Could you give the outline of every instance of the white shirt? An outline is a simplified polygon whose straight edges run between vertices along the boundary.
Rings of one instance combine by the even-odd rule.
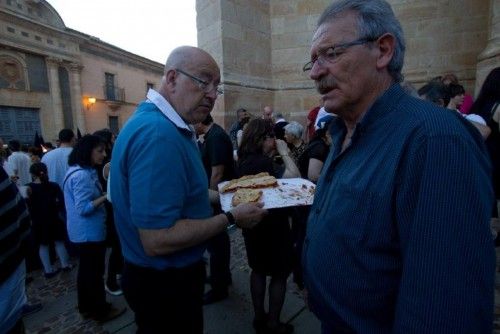
[[[10,172],[10,176],[15,175],[20,178],[17,182],[18,186],[22,186],[26,184],[31,182],[31,176],[29,170],[31,164],[31,160],[27,155],[22,152],[13,152],[8,158],[8,163]]]
[[[332,115],[326,111],[324,107],[321,107],[319,111],[318,112],[315,122],[314,127],[315,125],[315,130],[318,130],[319,128],[318,124],[319,120],[328,115]]]
[[[195,131],[193,126],[187,124],[173,108],[169,102],[160,94],[153,89],[149,89],[147,96],[147,103],[151,103],[155,104],[166,117],[175,124],[178,128],[182,128],[190,131],[192,134],[193,141],[197,143]]]
[[[486,126],[487,125],[485,120],[479,115],[475,114],[466,114],[468,115],[462,114],[463,116],[464,117],[469,121],[481,124]]]
[[[56,149],[55,149],[48,152],[43,156],[41,161],[47,166],[49,180],[58,183],[62,190],[65,175],[69,167],[68,162],[68,158],[73,148],[71,147],[61,147]]]

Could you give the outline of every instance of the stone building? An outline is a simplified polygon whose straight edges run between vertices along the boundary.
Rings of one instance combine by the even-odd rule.
[[[54,141],[59,130],[64,127],[79,129],[84,134],[107,126],[117,132],[144,96],[147,87],[157,85],[162,73],[163,65],[118,48],[93,37],[66,27],[61,17],[45,0],[0,0],[0,138],[7,140],[15,136],[30,143],[36,130],[47,140]],[[217,101],[213,114],[217,122],[227,128],[235,118],[235,110],[242,106],[258,116],[265,105],[270,105],[290,119],[304,122],[307,111],[319,103],[319,98],[310,79],[301,69],[309,57],[309,48],[318,17],[331,0],[196,0],[198,45],[213,54],[221,68],[224,93]],[[419,86],[432,77],[449,72],[455,73],[468,92],[475,93],[489,71],[500,64],[500,0],[389,0],[403,26],[407,43],[404,73],[407,80]]]
[[[280,111],[289,119],[304,121],[307,111],[319,103],[319,97],[313,87],[313,83],[301,70],[304,63],[308,61],[311,39],[319,16],[331,0],[197,0],[198,45],[213,54],[221,67],[225,94],[219,98],[213,114],[216,120],[227,127],[235,118],[235,110],[243,106],[256,115],[260,115],[264,105],[272,105],[276,111]],[[455,73],[468,92],[475,92],[491,69],[500,65],[500,0],[389,0],[403,27],[407,43],[407,50],[403,72],[407,80],[419,86],[432,77],[449,72]]]
[[[95,37],[67,28],[62,19],[53,7],[44,0],[0,0],[0,138],[7,140],[15,137],[27,143],[33,142],[35,130],[48,141],[54,142],[60,129],[65,128],[79,129],[83,135],[108,126],[115,132],[121,127],[140,101],[144,99],[147,88],[158,84],[163,71],[163,65],[131,53],[104,42]]]

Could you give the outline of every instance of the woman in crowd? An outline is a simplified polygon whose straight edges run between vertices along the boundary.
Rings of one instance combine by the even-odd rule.
[[[481,134],[485,139],[490,135],[491,129],[487,125],[485,119],[481,116],[477,114],[470,112],[466,114],[460,112],[460,107],[464,101],[465,89],[460,85],[451,83],[446,87],[446,91],[449,101],[446,108],[453,110],[457,112],[474,125]]]
[[[286,289],[286,281],[292,269],[293,263],[293,254],[291,230],[288,221],[288,213],[286,209],[274,209],[269,211],[269,215],[265,217],[261,223],[251,230],[243,230],[243,232],[249,265],[252,270],[250,280],[251,292],[255,315],[253,325],[257,333],[290,333],[294,330],[292,326],[280,322],[280,314],[284,301]],[[253,119],[244,130],[241,145],[238,154],[239,158],[237,166],[237,171],[240,176],[256,174],[262,172],[266,172],[278,178],[288,178],[300,176],[298,170],[289,154],[289,150],[285,142],[275,139],[271,122],[263,119]],[[285,166],[276,166],[269,154],[276,148],[283,160]],[[264,307],[266,290],[266,276],[271,276],[269,288],[269,312],[267,315]]]
[[[106,321],[114,318],[123,313],[125,309],[117,309],[106,302],[103,278],[105,266],[106,238],[106,212],[103,204],[106,200],[106,196],[103,191],[97,175],[96,167],[102,163],[106,156],[104,143],[100,137],[92,135],[85,135],[77,143],[70,154],[68,159],[69,167],[63,184],[67,215],[67,225],[69,238],[79,252],[79,264],[77,280],[78,306],[79,312],[85,317],[90,317],[98,321]]]
[[[31,164],[30,171],[33,181],[27,184],[26,192],[28,197],[27,201],[32,221],[33,232],[36,243],[39,244],[39,256],[44,269],[44,274],[46,278],[50,278],[56,275],[60,269],[54,269],[50,260],[49,249],[50,244],[54,243],[56,252],[61,263],[61,269],[64,271],[70,271],[72,267],[69,262],[69,256],[65,247],[64,243],[66,232],[63,217],[65,211],[63,194],[58,184],[49,181],[46,164],[39,162]]]
[[[326,161],[331,143],[331,137],[328,131],[329,125],[335,116],[328,115],[318,121],[318,127],[312,139],[307,146],[303,153],[299,158],[298,166],[301,176],[315,183],[318,181],[324,162]]]
[[[467,94],[464,89],[462,100],[457,109],[463,114],[468,114],[470,113],[470,109],[473,103],[473,99],[471,95]],[[457,76],[452,73],[448,73],[440,77],[435,78],[439,78],[441,83],[445,86],[445,88],[450,86],[450,84],[459,85],[460,85]]]
[[[285,141],[289,144],[290,150],[290,154],[296,165],[298,166],[299,158],[305,150],[307,146],[302,138],[304,127],[300,124],[298,122],[292,121],[284,127],[284,137]]]
[[[485,141],[491,158],[493,169],[493,184],[497,200],[500,199],[500,130],[499,132],[500,123],[500,67],[495,68],[489,73],[484,82],[477,98],[470,110],[470,114],[476,114],[482,117],[486,122],[491,131],[491,133]],[[498,217],[498,210],[495,202],[494,208],[493,217]]]

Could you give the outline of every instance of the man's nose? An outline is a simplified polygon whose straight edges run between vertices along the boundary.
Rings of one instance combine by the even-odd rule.
[[[327,68],[321,63],[322,62],[318,60],[314,62],[309,74],[310,78],[313,80],[317,80],[319,79],[328,72]]]
[[[218,95],[217,94],[217,87],[213,87],[215,88],[205,94],[205,96],[206,96],[211,99],[212,104],[216,99]]]

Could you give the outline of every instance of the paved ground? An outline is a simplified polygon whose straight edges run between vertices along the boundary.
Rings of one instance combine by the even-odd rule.
[[[25,318],[27,333],[111,333],[128,334],[135,333],[135,326],[133,318],[133,313],[129,310],[119,318],[100,326],[95,321],[82,319],[75,308],[76,302],[76,269],[69,273],[62,273],[51,279],[45,279],[40,272],[33,273],[34,281],[28,285],[28,297],[31,302],[42,302],[44,306],[41,311]],[[230,290],[230,297],[225,301],[204,307],[205,322],[205,334],[248,334],[253,333],[251,325],[253,314],[249,290],[249,269],[247,265],[243,242],[240,231],[236,230],[231,233],[232,254],[231,267],[233,278],[233,284]],[[290,282],[282,315],[282,320],[295,325],[295,334],[311,334],[320,332],[320,326],[317,320],[305,307],[302,299],[294,284]],[[500,276],[497,271],[495,295],[496,308],[495,313],[494,334],[500,334]],[[108,295],[108,300],[119,305],[127,305],[122,297],[112,297]],[[500,258],[500,252],[497,248],[497,258]]]
[[[43,302],[43,310],[24,318],[27,333],[115,333],[124,334],[135,333],[135,327],[132,311],[128,310],[120,317],[101,326],[94,321],[82,319],[76,309],[76,269],[69,273],[62,273],[51,279],[45,279],[40,271],[31,274],[35,279],[27,288],[29,302]],[[204,308],[205,334],[246,334],[254,333],[251,325],[253,317],[253,313],[249,288],[249,269],[247,265],[243,241],[240,230],[234,230],[230,232],[232,252],[231,267],[233,278],[233,284],[230,290],[230,297],[222,302],[207,306]],[[281,320],[295,325],[295,333],[301,334],[320,333],[320,326],[317,320],[305,307],[300,294],[296,289],[294,284],[290,281]],[[108,295],[108,300],[119,305],[127,306],[123,297],[115,297]]]

